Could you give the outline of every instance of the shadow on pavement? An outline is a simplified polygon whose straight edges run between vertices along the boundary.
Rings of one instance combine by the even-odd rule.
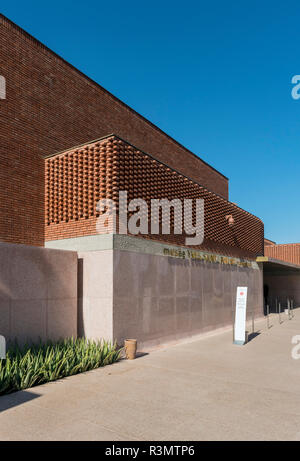
[[[20,391],[13,393],[1,396],[0,397],[0,413],[12,408],[18,406],[35,399],[39,397],[40,397],[40,395],[35,393],[33,393],[27,390],[23,390],[25,391]]]
[[[149,355],[149,353],[145,352],[137,352],[136,355],[136,359]]]
[[[248,342],[249,342],[254,339],[262,333],[259,332],[253,332],[255,333],[250,333],[248,336]]]

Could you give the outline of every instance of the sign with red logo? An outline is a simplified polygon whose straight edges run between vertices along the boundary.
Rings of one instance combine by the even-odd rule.
[[[247,297],[247,293],[248,287],[237,287],[236,306],[235,318],[234,329],[234,343],[241,345],[245,344],[246,317]]]

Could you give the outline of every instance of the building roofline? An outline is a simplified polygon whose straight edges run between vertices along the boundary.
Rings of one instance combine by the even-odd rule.
[[[148,156],[172,170],[177,172],[177,173],[203,188],[221,199],[225,202],[229,203],[233,205],[238,209],[244,212],[260,221],[264,225],[263,221],[260,218],[235,204],[235,203],[229,201],[219,194],[209,189],[201,184],[197,181],[191,178],[175,168],[158,159],[154,156],[146,152],[118,135],[114,133],[112,133],[105,136],[99,138],[64,150],[47,156],[46,157],[42,157],[44,160],[69,153],[70,152],[84,147],[113,137],[118,139],[129,145],[143,154]]]
[[[268,242],[273,243],[275,246],[276,244],[276,242],[271,240],[271,239],[265,237],[264,240]]]
[[[0,23],[7,24],[12,26],[29,39],[37,44],[42,48],[53,55],[72,69],[86,79],[95,86],[99,88],[128,110],[143,120],[148,124],[161,133],[166,136],[173,142],[207,166],[217,173],[229,182],[229,178],[187,148],[169,135],[152,122],[140,114],[103,87],[94,80],[85,74],[63,58],[29,33],[16,24],[0,12]]]
[[[60,155],[76,149],[79,149],[83,147],[94,143],[103,141],[105,139],[112,137],[116,137],[125,142],[131,145],[139,150],[142,150],[134,146],[129,142],[123,139],[119,136],[114,133],[110,133],[110,134],[100,137],[96,139],[79,144],[71,147],[45,156],[41,156],[42,159],[46,159]],[[146,154],[149,155],[151,154]]]
[[[275,264],[279,266],[284,266],[285,268],[289,268],[299,270],[300,272],[300,265],[286,261],[282,260],[267,256],[259,256],[256,258],[256,262],[261,263],[263,263],[267,265],[270,264]]]
[[[276,247],[281,246],[290,246],[288,247],[295,246],[300,246],[300,243],[283,243],[279,244],[275,244],[274,246]]]

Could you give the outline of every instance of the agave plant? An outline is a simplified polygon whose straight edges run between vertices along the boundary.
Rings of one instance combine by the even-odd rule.
[[[76,339],[69,338],[55,343],[50,342],[35,344],[27,344],[21,347],[16,343],[9,347],[5,361],[0,359],[0,395],[32,387],[41,384],[84,372],[110,364],[114,363],[120,359],[121,350],[116,345],[104,340],[96,341],[92,341],[81,338]]]

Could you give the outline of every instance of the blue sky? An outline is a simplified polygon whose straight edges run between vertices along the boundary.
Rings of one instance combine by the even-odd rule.
[[[291,76],[300,73],[300,3],[295,1],[276,2],[272,1],[189,1],[181,2],[174,0],[144,2],[138,1],[56,1],[2,2],[1,12],[30,33],[224,174],[230,178],[230,200],[264,220],[266,236],[280,243],[300,241],[299,184],[300,162],[300,101],[291,98]]]

